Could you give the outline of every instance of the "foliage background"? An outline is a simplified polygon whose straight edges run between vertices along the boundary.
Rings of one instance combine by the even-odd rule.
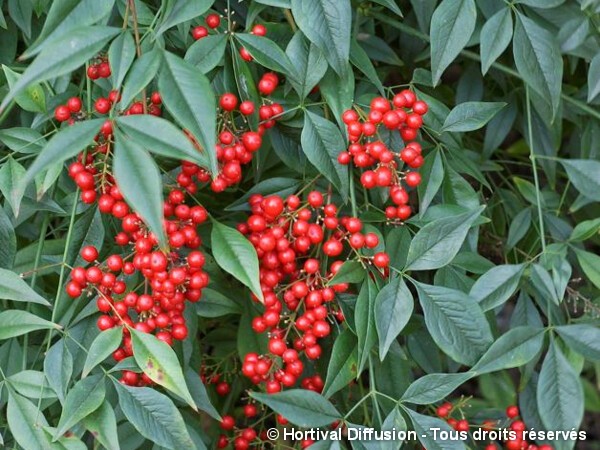
[[[398,228],[383,226],[383,198],[354,187],[351,205],[346,184],[335,185],[334,197],[349,211],[353,205],[381,233],[395,269],[393,281],[410,287],[390,300],[395,307],[415,303],[409,323],[397,324],[388,356],[379,361],[380,345],[365,338],[358,320],[351,329],[359,336],[327,350],[316,368],[326,379],[329,367],[341,353],[353,355],[358,346],[370,356],[357,383],[311,405],[312,412],[297,410],[302,393],[291,393],[277,404],[257,396],[277,411],[306,425],[331,408],[352,423],[380,425],[388,416],[411,429],[439,424],[426,405],[471,394],[469,418],[497,417],[508,404],[519,403],[525,423],[538,429],[586,429],[590,439],[576,448],[593,448],[598,439],[600,334],[598,327],[600,159],[598,141],[600,134],[600,2],[593,0],[431,0],[354,2],[349,0],[176,1],[136,1],[137,23],[128,15],[125,34],[139,26],[142,54],[151,54],[137,77],[130,75],[139,58],[124,51],[114,59],[112,80],[91,83],[84,78],[85,63],[120,38],[126,7],[125,1],[5,0],[0,9],[0,61],[4,66],[1,88],[0,208],[0,340],[0,434],[7,448],[135,448],[150,448],[158,428],[129,423],[118,406],[124,397],[109,380],[112,364],[108,362],[84,379],[81,374],[88,350],[97,337],[94,308],[68,300],[63,293],[67,264],[73,264],[82,245],[93,243],[109,254],[115,225],[78,201],[78,193],[63,168],[90,138],[66,135],[52,120],[53,109],[72,95],[81,95],[90,111],[92,99],[122,86],[135,96],[143,87],[172,89],[167,71],[185,68],[205,74],[211,84],[191,84],[182,94],[196,106],[192,118],[209,149],[214,141],[214,116],[209,99],[228,90],[245,98],[258,98],[253,87],[266,67],[288,78],[275,97],[287,111],[246,173],[242,185],[217,196],[204,189],[196,197],[217,219],[232,226],[243,218],[249,192],[288,194],[314,181],[325,191],[340,148],[311,147],[301,138],[306,110],[326,119],[342,133],[341,113],[353,103],[367,107],[372,96],[409,86],[430,105],[421,139],[425,148],[424,182],[412,196],[417,215]],[[214,345],[244,354],[258,344],[248,325],[256,311],[248,304],[248,292],[210,260],[210,303],[199,303],[191,319],[198,336],[175,347],[197,407],[213,413],[231,411],[246,386],[238,379],[230,396],[223,400],[206,391],[193,375],[203,354]],[[162,410],[167,429],[189,433],[197,448],[211,447],[218,433],[216,422],[196,413],[163,390],[148,395],[148,405]],[[188,31],[210,9],[223,14],[228,7],[237,33],[194,43]],[[135,206],[156,221],[154,199],[142,190]],[[242,32],[258,22],[267,24],[268,38],[254,41]],[[167,117],[179,126],[191,127],[180,101]],[[369,320],[377,320],[376,297],[367,280]],[[154,155],[166,178],[175,166],[173,159]],[[240,45],[248,46],[256,61],[250,65],[237,56]],[[85,397],[99,400],[90,410],[72,411]],[[426,448],[464,448],[463,444],[425,442]],[[304,33],[302,48],[289,49],[293,33]],[[306,86],[318,83],[320,92],[292,88],[292,79]],[[52,443],[57,427],[75,434]],[[356,294],[343,300],[351,315]],[[351,408],[367,392],[364,410]],[[320,64],[309,65],[313,51],[321,56]],[[556,444],[556,448],[573,448],[574,442]],[[332,164],[315,164],[324,154]],[[98,442],[86,430],[99,431]],[[208,227],[202,231],[210,248]],[[43,432],[32,423],[48,425]],[[124,167],[133,174],[135,163]]]

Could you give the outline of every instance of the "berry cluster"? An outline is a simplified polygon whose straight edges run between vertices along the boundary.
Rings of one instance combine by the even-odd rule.
[[[239,183],[242,178],[242,166],[251,162],[255,152],[259,150],[262,144],[262,137],[267,129],[274,126],[276,118],[284,112],[280,104],[272,102],[260,106],[258,113],[261,123],[256,131],[251,130],[248,118],[256,113],[255,104],[251,101],[247,100],[240,103],[236,95],[232,93],[224,93],[219,100],[220,110],[218,116],[219,127],[218,142],[216,149],[216,154],[219,165],[219,174],[211,180],[210,174],[205,170],[190,162],[183,162],[181,172],[177,177],[177,183],[191,193],[196,193],[197,187],[194,181],[194,176],[200,184],[210,182],[210,188],[215,192],[222,192],[229,186]],[[278,81],[277,75],[270,73],[265,75],[269,77],[276,86]],[[200,148],[195,141],[196,147]]]
[[[66,104],[57,106],[54,112],[54,116],[57,121],[62,122],[68,121],[71,125],[75,120],[79,116],[82,108],[82,102],[80,98],[76,97],[72,97],[67,100]]]
[[[246,236],[256,249],[260,265],[260,280],[264,298],[264,313],[252,321],[252,328],[257,333],[269,332],[268,355],[249,353],[244,358],[242,373],[255,384],[264,383],[267,393],[279,392],[283,387],[292,387],[299,381],[301,387],[319,392],[323,389],[323,380],[317,375],[300,379],[304,371],[303,357],[310,361],[320,357],[322,350],[318,341],[331,333],[331,320],[344,321],[343,314],[334,301],[337,292],[344,292],[349,288],[347,283],[332,283],[332,279],[347,258],[342,255],[346,244],[347,253],[352,254],[365,265],[373,263],[379,270],[385,271],[389,263],[389,256],[382,251],[371,256],[363,255],[360,249],[373,249],[380,243],[376,233],[363,233],[361,220],[355,217],[338,217],[338,207],[331,203],[326,204],[323,195],[317,191],[311,191],[304,203],[296,194],[284,199],[276,195],[265,197],[256,194],[249,198],[252,214],[237,229]],[[319,259],[322,254],[329,258],[329,271]]]
[[[531,444],[523,439],[523,433],[526,428],[524,421],[518,419],[520,412],[518,406],[512,405],[506,408],[506,416],[509,422],[501,424],[495,420],[485,420],[480,427],[482,430],[491,431],[499,428],[500,424],[502,429],[506,429],[507,425],[510,431],[515,433],[516,439],[507,439],[504,443],[505,450],[553,450],[552,446],[547,444],[539,445]],[[453,413],[459,412],[464,402],[454,405],[450,402],[446,402],[436,408],[436,412],[437,416],[447,421],[450,426],[457,431],[466,432],[470,431],[471,425],[465,418],[457,419],[452,417]],[[492,442],[485,447],[485,450],[500,450],[496,443]]]
[[[350,143],[347,150],[338,155],[338,161],[345,165],[352,163],[356,166],[364,170],[360,179],[363,186],[368,189],[379,187],[389,189],[390,197],[395,206],[389,206],[385,212],[388,219],[407,220],[413,212],[408,204],[409,197],[402,184],[413,189],[421,183],[421,177],[418,172],[410,170],[400,171],[400,163],[406,164],[410,169],[416,169],[422,166],[424,161],[421,155],[421,145],[415,141],[419,130],[423,124],[422,116],[427,113],[428,107],[426,103],[418,100],[411,90],[404,90],[394,96],[392,102],[382,97],[376,97],[371,101],[369,114],[366,114],[358,108],[345,111],[342,118],[346,125]],[[403,141],[408,142],[402,150],[389,149],[379,134],[382,128],[392,132],[399,132]]]
[[[199,40],[209,36],[209,30],[215,30],[221,25],[221,16],[217,14],[212,13],[206,16],[205,21],[206,26],[200,25],[196,26],[191,29],[191,33],[194,40]],[[265,26],[261,24],[255,24],[249,33],[259,36],[264,36],[267,34],[267,30]],[[240,56],[246,61],[250,62],[254,59],[245,47],[241,47],[239,51]]]
[[[92,80],[103,78],[107,78],[111,76],[111,69],[106,55],[102,56],[99,56],[96,61],[88,66],[87,73],[88,78]]]

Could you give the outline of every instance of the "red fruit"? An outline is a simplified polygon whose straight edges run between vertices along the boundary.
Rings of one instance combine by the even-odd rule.
[[[70,282],[66,284],[66,292],[69,297],[74,298],[78,297],[81,295],[82,291],[81,286],[77,283],[73,281]]]
[[[269,351],[273,354],[280,356],[284,353],[287,348],[287,346],[283,340],[282,339],[274,338],[269,341],[268,345]]]
[[[224,381],[219,383],[216,387],[216,391],[218,395],[223,396],[227,395],[230,391],[230,384]]]
[[[513,405],[510,406],[506,408],[506,414],[508,418],[513,419],[519,416],[519,409],[517,406]]]
[[[464,420],[459,420],[456,425],[455,428],[457,431],[469,431],[469,425],[468,421],[463,419]]]
[[[59,105],[55,110],[54,114],[55,118],[57,121],[62,122],[67,121],[71,116],[71,112],[70,110],[67,106],[63,105]]]
[[[241,47],[239,51],[240,55],[244,60],[249,62],[253,60],[253,58],[250,54],[245,47]]]
[[[419,185],[421,181],[421,175],[417,172],[407,172],[405,180],[406,180],[406,184],[411,187],[415,187]]]
[[[428,109],[428,104],[423,101],[416,101],[413,105],[413,112],[421,116],[427,113]]]
[[[98,65],[98,74],[100,78],[107,78],[111,75],[111,71],[110,66],[108,62],[103,62]]]
[[[94,65],[90,65],[87,70],[87,75],[90,79],[94,80],[99,78],[99,74],[98,67]]]
[[[84,260],[88,262],[92,262],[96,260],[98,257],[98,250],[93,246],[84,246],[81,251],[81,255]]]
[[[226,93],[221,96],[219,103],[221,108],[227,111],[232,111],[236,108],[238,101],[237,97],[234,94],[230,93]]]
[[[75,113],[79,112],[81,110],[82,106],[82,100],[77,97],[72,97],[70,98],[69,98],[66,105],[68,108],[70,112]]]
[[[191,31],[193,39],[196,40],[202,39],[208,35],[208,31],[206,27],[202,26],[196,26]]]
[[[251,132],[245,132],[242,138],[242,143],[243,141],[244,146],[248,151],[253,152],[259,149],[262,143],[262,138],[258,133],[249,131]]]
[[[382,97],[375,97],[371,102],[370,106],[371,110],[375,110],[381,112],[381,113],[385,113],[391,109],[390,104],[388,100]]]
[[[244,406],[244,415],[249,418],[255,417],[257,414],[258,413],[257,408],[255,405],[251,404],[248,404]]]
[[[233,429],[235,425],[235,421],[233,417],[229,415],[224,415],[226,416],[222,416],[222,419],[220,425],[223,430],[229,430]]]
[[[249,115],[253,113],[254,113],[255,107],[253,102],[248,100],[243,102],[242,102],[239,107],[240,112],[245,115]]]
[[[254,34],[258,36],[265,36],[267,32],[267,30],[265,26],[261,24],[256,24],[252,29],[252,34]]]
[[[308,203],[314,208],[317,208],[322,206],[323,202],[323,196],[320,192],[316,191],[313,191],[308,194],[307,199]]]
[[[375,254],[373,258],[373,262],[375,266],[380,268],[384,268],[388,267],[390,260],[390,259],[387,253],[383,252],[380,252]]]
[[[219,15],[215,14],[210,14],[206,17],[205,21],[208,27],[213,28],[217,28],[220,24],[221,19],[220,19]]]
[[[111,107],[111,103],[107,98],[99,97],[101,98],[97,99],[94,105],[96,111],[101,114],[105,114],[109,112]]]
[[[269,95],[274,91],[276,87],[276,83],[274,83],[272,79],[271,79],[264,78],[259,81],[258,85],[258,89],[261,94],[265,95]]]
[[[273,195],[265,198],[262,202],[262,207],[264,212],[269,216],[273,217],[273,218],[278,216],[282,213],[284,206],[283,200],[278,196]]]

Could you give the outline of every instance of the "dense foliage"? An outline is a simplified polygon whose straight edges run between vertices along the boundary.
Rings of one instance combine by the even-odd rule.
[[[7,0],[0,3],[0,125],[0,444],[15,449],[303,448],[553,449],[592,448],[600,435],[592,426],[600,411],[599,249],[600,155],[600,2],[596,0],[101,0]],[[353,437],[360,428],[417,434],[386,442]],[[284,441],[283,429],[318,429],[338,432],[341,440],[302,435]]]

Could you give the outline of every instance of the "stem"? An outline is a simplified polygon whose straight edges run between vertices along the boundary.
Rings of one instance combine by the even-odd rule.
[[[287,9],[284,8],[283,10],[285,17],[289,24],[292,29],[292,31],[296,32],[297,30],[297,26],[292,15],[291,10]]]
[[[350,168],[349,173],[349,186],[351,203],[352,207],[352,211],[353,217],[358,217],[357,214],[357,207],[355,195],[354,178],[354,174],[352,168]]]
[[[137,58],[141,57],[142,53],[140,42],[140,38],[138,26],[136,6],[135,5],[135,0],[129,0],[128,5],[130,10],[133,23],[134,34],[136,49]],[[145,87],[142,91],[142,101],[143,111],[145,115],[147,113],[146,96],[146,90]]]

